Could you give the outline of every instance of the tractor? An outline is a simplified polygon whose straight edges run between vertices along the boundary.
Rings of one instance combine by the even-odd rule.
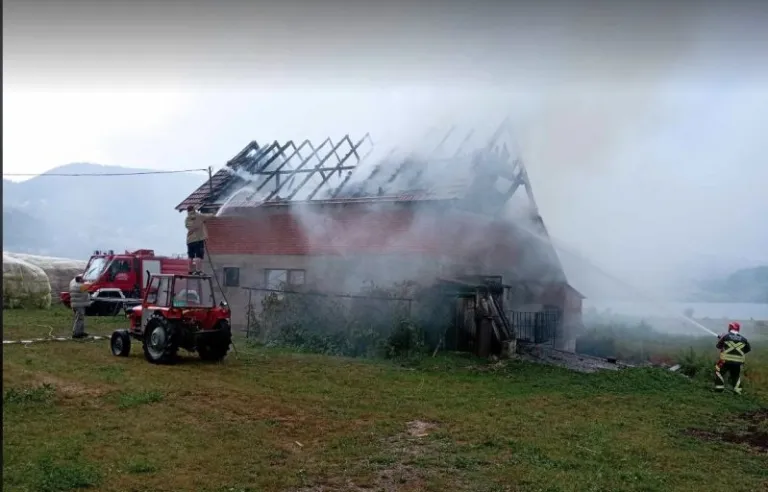
[[[141,304],[127,310],[126,315],[130,322],[130,328],[115,331],[111,337],[111,351],[114,356],[129,357],[132,337],[141,342],[146,360],[154,364],[169,364],[176,361],[179,348],[198,353],[201,359],[209,361],[222,361],[226,356],[232,341],[230,320],[231,313],[226,301],[216,305],[212,285],[212,276],[200,274],[153,274],[150,278]]]

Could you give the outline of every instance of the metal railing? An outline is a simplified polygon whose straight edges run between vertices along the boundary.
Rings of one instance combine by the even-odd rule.
[[[561,321],[562,316],[560,312],[556,310],[546,310],[548,311],[532,312],[506,311],[506,315],[516,335],[517,340],[524,343],[543,344],[550,344],[554,345],[557,334],[558,327]]]

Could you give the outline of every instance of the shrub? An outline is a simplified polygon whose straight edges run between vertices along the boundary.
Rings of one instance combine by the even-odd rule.
[[[711,375],[714,368],[714,361],[709,357],[696,351],[691,347],[677,358],[677,361],[680,365],[680,372],[692,378],[703,378]]]
[[[271,293],[265,296],[261,303],[261,311],[250,313],[249,338],[265,345],[286,347],[298,350],[337,356],[405,358],[421,354],[436,344],[445,326],[444,319],[435,320],[437,303],[425,291],[419,292],[412,283],[397,284],[386,290],[371,283],[366,286],[362,294],[353,298],[328,295],[320,292],[307,290],[301,293]]]

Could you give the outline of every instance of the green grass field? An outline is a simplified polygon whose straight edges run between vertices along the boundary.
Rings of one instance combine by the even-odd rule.
[[[112,491],[390,491],[399,490],[458,491],[768,491],[768,454],[741,441],[756,441],[768,431],[767,380],[747,381],[745,397],[710,392],[708,381],[691,380],[662,370],[641,369],[586,375],[550,367],[518,362],[492,363],[450,354],[402,365],[384,361],[336,358],[247,347],[242,341],[223,364],[205,364],[190,356],[174,367],[159,367],[146,363],[136,342],[129,358],[113,358],[106,342],[55,342],[3,348],[3,490],[41,492],[84,489]],[[45,312],[3,311],[3,339],[70,334],[69,313],[61,308]],[[90,334],[107,334],[126,323],[123,318],[88,319]],[[750,360],[756,374],[765,374],[768,348],[757,346]]]

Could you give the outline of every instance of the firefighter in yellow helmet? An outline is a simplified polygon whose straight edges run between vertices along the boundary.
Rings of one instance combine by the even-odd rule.
[[[736,394],[742,394],[741,379],[741,369],[746,359],[745,355],[751,351],[751,347],[749,342],[745,337],[740,334],[740,324],[737,322],[731,322],[728,327],[728,332],[720,337],[716,346],[720,351],[720,356],[715,369],[715,391],[722,392],[725,388],[725,375],[730,376],[730,381]]]

